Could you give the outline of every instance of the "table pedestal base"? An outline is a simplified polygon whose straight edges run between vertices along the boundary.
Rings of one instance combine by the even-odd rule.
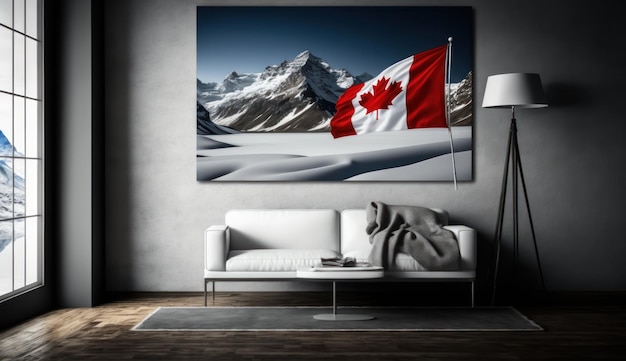
[[[358,321],[371,320],[376,318],[370,315],[348,314],[319,314],[312,317],[317,320],[328,321]]]
[[[359,321],[372,320],[376,318],[376,317],[368,315],[356,314],[337,314],[336,293],[336,283],[337,282],[333,281],[333,314],[322,314],[314,315],[313,318],[317,320],[328,321]]]

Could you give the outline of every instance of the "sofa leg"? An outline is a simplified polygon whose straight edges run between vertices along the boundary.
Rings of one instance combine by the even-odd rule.
[[[475,283],[473,280],[471,283],[471,307],[474,308],[475,306]]]
[[[210,281],[212,285],[211,296],[212,294],[212,301],[214,304],[215,300],[215,281],[206,280],[205,278],[204,285],[204,306],[207,307],[208,305],[208,290],[207,285]]]
[[[206,280],[205,278],[204,283],[204,306],[207,307],[208,305],[208,290],[207,285],[210,281],[212,285],[212,292],[211,290],[212,300],[213,304],[215,301],[215,281]]]

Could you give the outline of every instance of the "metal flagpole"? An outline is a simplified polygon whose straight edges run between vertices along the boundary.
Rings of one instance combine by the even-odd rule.
[[[446,114],[446,118],[448,127],[448,131],[450,143],[452,162],[454,184],[455,190],[458,190],[457,181],[457,177],[453,139],[451,128],[451,86],[450,77],[451,70],[452,44],[453,38],[449,36],[448,41],[448,45],[446,55],[446,71],[445,80],[447,84],[447,91]]]

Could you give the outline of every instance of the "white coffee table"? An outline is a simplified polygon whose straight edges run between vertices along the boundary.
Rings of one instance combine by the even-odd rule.
[[[385,276],[383,267],[374,266],[360,267],[328,267],[317,266],[313,267],[302,267],[297,269],[296,278],[331,281],[333,286],[333,314],[323,314],[313,315],[314,319],[326,321],[352,321],[371,320],[375,318],[374,316],[359,314],[337,314],[336,291],[336,282],[341,281],[354,281],[381,278]]]

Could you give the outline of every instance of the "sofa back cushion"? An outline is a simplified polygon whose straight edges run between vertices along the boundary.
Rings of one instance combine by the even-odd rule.
[[[372,246],[370,242],[368,234],[366,233],[367,221],[365,209],[347,209],[341,212],[341,248],[340,252],[345,256],[350,256],[355,257],[360,260],[367,259]],[[440,209],[431,209],[439,215],[439,218],[443,225],[448,225],[448,212]]]
[[[340,248],[339,227],[339,215],[336,210],[328,209],[244,209],[228,211],[225,216],[225,223],[230,229],[230,250],[267,249],[327,249],[339,252]]]

